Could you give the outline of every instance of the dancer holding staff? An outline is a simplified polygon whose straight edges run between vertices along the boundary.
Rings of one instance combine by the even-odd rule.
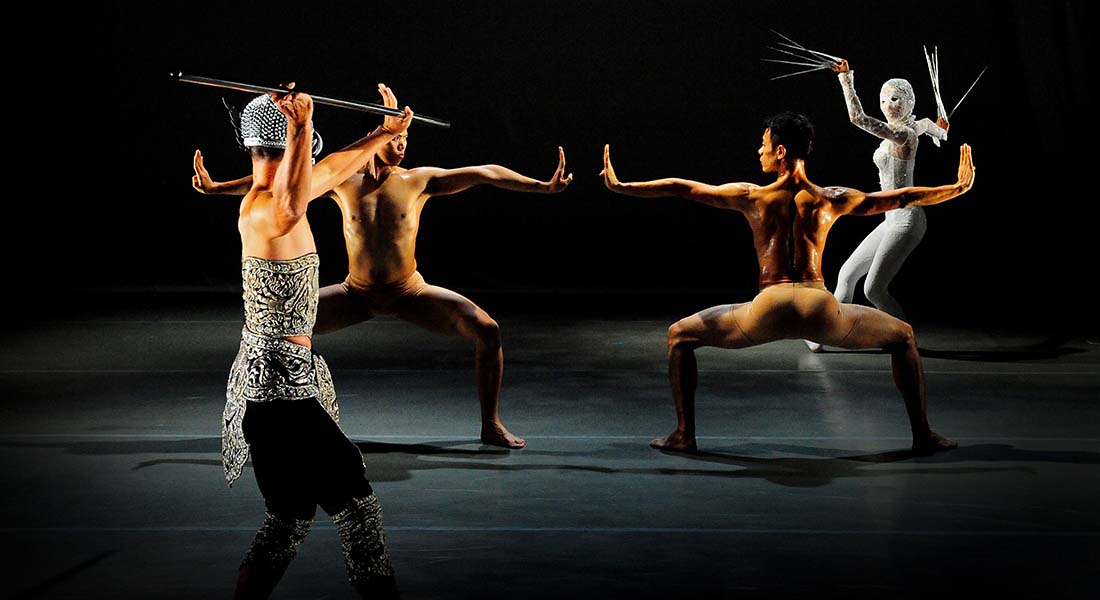
[[[342,544],[349,580],[363,597],[389,598],[398,596],[395,581],[386,550],[379,503],[366,476],[362,455],[337,427],[338,409],[331,377],[323,359],[312,350],[311,337],[317,311],[319,258],[306,215],[307,202],[348,177],[362,163],[407,129],[413,115],[407,106],[401,118],[387,116],[385,124],[357,142],[313,165],[313,103],[309,95],[285,91],[281,94],[262,95],[252,100],[240,114],[241,142],[251,152],[252,180],[240,204],[238,224],[242,245],[242,272],[245,321],[240,348],[229,375],[223,419],[223,459],[227,483],[233,485],[251,454],[254,473],[267,510],[265,518],[240,566],[234,598],[268,598],[310,530],[318,504],[332,517]]]

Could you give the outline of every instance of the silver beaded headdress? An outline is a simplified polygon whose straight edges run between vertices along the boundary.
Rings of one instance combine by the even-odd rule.
[[[254,98],[240,113],[239,136],[240,143],[245,147],[259,147],[286,148],[287,126],[287,118],[277,107],[270,95],[264,94]],[[312,155],[317,156],[321,151],[323,144],[320,134],[314,129],[312,143]]]

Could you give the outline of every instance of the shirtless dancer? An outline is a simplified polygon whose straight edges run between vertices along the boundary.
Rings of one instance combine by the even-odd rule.
[[[678,421],[677,428],[668,436],[649,442],[655,448],[688,451],[696,450],[694,399],[697,381],[696,347],[709,346],[734,349],[754,346],[781,339],[806,339],[842,348],[882,348],[891,354],[895,383],[903,397],[910,422],[915,454],[927,454],[956,447],[958,443],[934,433],[927,422],[925,395],[925,379],[912,328],[907,323],[871,307],[840,303],[826,289],[819,265],[829,229],[843,215],[871,215],[902,207],[938,204],[970,190],[975,174],[969,145],[961,145],[957,183],[938,187],[910,187],[871,193],[840,187],[820,187],[807,180],[805,160],[812,147],[813,127],[804,116],[784,112],[767,120],[759,153],[762,171],[777,174],[777,181],[765,187],[743,182],[715,186],[682,179],[669,179],[632,183],[620,183],[610,162],[609,148],[605,146],[603,173],[606,186],[614,192],[641,197],[675,196],[743,213],[752,228],[760,271],[760,293],[749,303],[715,306],[674,323],[668,331],[669,372]]]
[[[427,284],[418,272],[415,251],[421,213],[429,197],[453,194],[480,184],[521,192],[560,193],[572,182],[572,174],[566,175],[564,151],[559,147],[559,164],[549,182],[537,181],[496,164],[452,169],[425,167],[406,169],[400,167],[408,146],[407,133],[396,135],[370,162],[328,194],[339,203],[349,260],[349,274],[344,282],[321,288],[316,333],[328,333],[380,315],[390,315],[442,334],[459,336],[476,343],[475,361],[481,410],[481,439],[484,443],[511,448],[523,448],[527,442],[508,431],[501,421],[499,413],[503,356],[499,326],[483,309],[456,292]],[[250,177],[224,183],[212,182],[197,151],[195,158],[194,188],[203,193],[238,194],[248,187]],[[386,106],[397,107],[396,99],[390,91],[383,96]]]

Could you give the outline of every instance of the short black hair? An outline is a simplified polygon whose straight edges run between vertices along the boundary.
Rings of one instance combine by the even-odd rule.
[[[285,149],[281,148],[258,146],[251,146],[244,148],[249,151],[251,156],[271,160],[281,159],[285,153]]]
[[[764,128],[769,130],[773,147],[781,144],[786,148],[788,157],[792,159],[804,159],[812,152],[814,135],[814,127],[808,118],[800,114],[787,111],[765,118]]]

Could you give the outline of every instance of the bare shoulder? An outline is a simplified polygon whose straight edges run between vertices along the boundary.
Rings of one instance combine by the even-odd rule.
[[[819,191],[817,204],[819,208],[835,216],[847,214],[853,211],[862,201],[864,194],[857,190],[851,188],[840,186],[819,187]]]
[[[829,186],[811,188],[806,190],[807,195],[811,196],[820,204],[833,206],[846,203],[851,197],[855,191],[849,187],[834,185]]]
[[[266,190],[251,190],[242,198],[239,209],[240,215],[244,217],[253,210],[269,205],[272,198],[271,192]]]
[[[818,187],[815,195],[823,200],[834,202],[832,201],[842,200],[848,196],[852,190],[849,188],[841,186]]]
[[[442,173],[444,169],[433,167],[424,166],[407,169],[400,167],[391,167],[390,171],[392,179],[397,179],[405,183],[426,182]]]
[[[389,173],[379,189],[387,190],[383,193],[388,195],[415,196],[422,194],[433,176],[431,167],[420,167],[409,169],[398,167],[391,167]]]
[[[397,167],[391,167],[389,179],[400,183],[404,185],[423,187],[431,178],[436,176],[444,170],[433,167],[419,167],[408,169]]]
[[[252,230],[262,223],[269,221],[273,214],[274,207],[273,196],[270,191],[251,191],[242,198],[239,208],[238,219],[238,228]]]

